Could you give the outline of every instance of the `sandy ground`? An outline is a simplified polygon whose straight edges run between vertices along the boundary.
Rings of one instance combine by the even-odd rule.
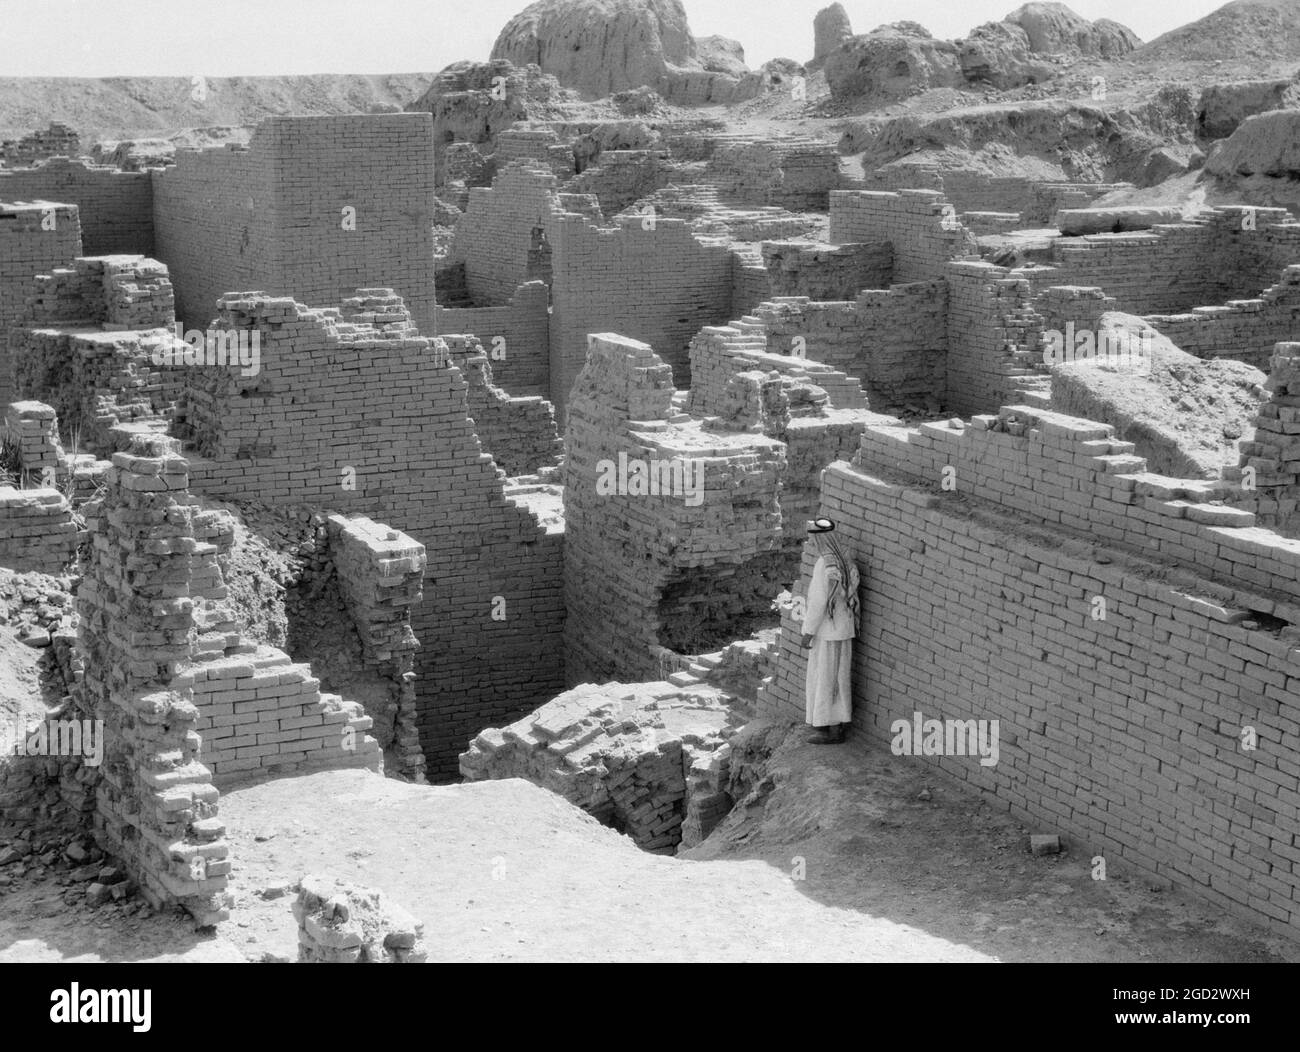
[[[234,860],[235,913],[213,933],[196,934],[177,915],[130,915],[66,904],[52,877],[0,887],[0,960],[293,960],[297,932],[289,909],[294,882],[311,872],[372,886],[424,921],[431,961],[993,961],[1259,961],[1300,959],[1297,948],[1197,905],[1180,892],[1158,892],[1120,878],[1093,882],[1085,858],[1029,856],[1023,831],[1006,817],[940,783],[925,768],[856,746],[785,746],[772,758],[772,791],[738,814],[687,858],[651,856],[544,789],[516,780],[432,788],[407,785],[359,771],[321,773],[232,789],[221,797]],[[932,800],[914,799],[929,784]]]

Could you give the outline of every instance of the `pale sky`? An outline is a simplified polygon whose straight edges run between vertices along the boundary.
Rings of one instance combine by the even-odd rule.
[[[0,76],[211,76],[434,72],[459,59],[485,60],[501,27],[528,3],[524,0],[0,0]],[[719,34],[740,40],[751,68],[779,55],[805,62],[813,53],[813,15],[830,0],[683,0],[695,36]],[[1019,0],[841,0],[856,32],[866,32],[880,24],[907,19],[921,23],[936,37],[950,39],[966,35],[975,25],[1000,19],[1019,5]],[[1069,5],[1085,18],[1111,18],[1129,26],[1145,41],[1221,7],[1225,0],[1079,0]]]

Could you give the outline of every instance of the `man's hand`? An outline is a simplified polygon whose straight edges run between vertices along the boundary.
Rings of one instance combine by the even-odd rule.
[[[801,645],[803,649],[808,649],[811,647],[814,637],[810,634],[802,634]]]

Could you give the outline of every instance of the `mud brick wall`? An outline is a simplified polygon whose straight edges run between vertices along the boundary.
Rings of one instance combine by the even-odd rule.
[[[1300,332],[1300,265],[1291,265],[1284,270],[1279,281],[1265,290],[1259,298],[1230,301],[1225,305],[1199,307],[1185,313],[1148,315],[1146,320],[1181,349],[1203,358],[1229,357],[1267,371],[1274,344],[1288,340]]]
[[[63,572],[74,557],[82,534],[73,517],[71,506],[66,496],[53,488],[16,489],[11,486],[0,486],[0,565],[21,572],[38,572],[57,575]]]
[[[832,244],[891,242],[893,250],[893,281],[900,283],[941,279],[948,260],[977,258],[974,236],[960,224],[953,206],[936,190],[903,190],[897,193],[868,191],[835,191],[830,196],[830,218],[829,239]]]
[[[33,204],[6,204],[7,197],[0,196],[0,405],[6,405],[15,399],[12,358],[9,349],[9,331],[21,319],[34,274],[47,272],[81,254],[81,237],[79,211],[76,205],[41,202]]]
[[[402,305],[388,290],[369,290],[331,311],[311,310],[287,298],[250,294],[226,296],[219,304],[219,325],[261,331],[261,370],[253,383],[220,370],[188,369],[177,426],[196,453],[191,459],[195,490],[229,499],[254,497],[272,504],[305,504],[369,516],[409,535],[428,549],[429,562],[424,600],[412,612],[412,627],[421,646],[416,662],[420,738],[431,781],[456,777],[456,755],[482,726],[525,711],[562,688],[562,534],[541,527],[531,513],[506,498],[493,458],[483,451],[468,417],[466,382],[441,345],[418,335]]]
[[[836,464],[825,475],[822,504],[863,571],[864,624],[854,649],[855,724],[875,743],[888,747],[895,718],[998,719],[1001,757],[994,767],[965,756],[926,758],[1036,827],[1068,834],[1113,865],[1162,876],[1221,906],[1294,936],[1300,923],[1300,845],[1296,843],[1300,766],[1288,744],[1299,730],[1295,628],[1300,602],[1296,581],[1300,545],[1253,526],[1251,515],[1207,502],[1206,484],[1150,476],[1106,425],[1008,407],[959,431],[936,427],[868,429],[856,465]],[[801,717],[803,662],[793,622],[786,622],[776,677],[759,702],[766,713]],[[944,497],[934,485],[945,462],[957,467],[958,493]],[[1259,736],[1256,750],[1242,750],[1240,736],[1247,726]],[[1096,595],[1106,599],[1105,620],[1092,619]]]
[[[432,116],[425,114],[268,117],[258,125],[247,148],[178,152],[176,165],[152,172],[156,255],[168,266],[177,289],[178,313],[188,327],[207,328],[219,296],[233,289],[261,289],[311,302],[335,303],[355,288],[382,284],[400,291],[422,331],[433,332],[433,161]],[[355,229],[344,229],[346,208],[355,209]]]
[[[564,472],[565,538],[566,672],[570,683],[651,676],[657,671],[656,650],[662,646],[691,653],[712,648],[713,634],[745,635],[750,620],[766,613],[785,570],[777,482],[784,465],[784,445],[761,434],[706,430],[698,420],[674,421],[672,371],[647,344],[613,334],[592,335],[588,362],[579,377],[569,411]],[[701,500],[688,505],[686,493],[648,494],[597,492],[601,461],[617,466],[620,452],[633,459],[703,463]]]
[[[717,186],[720,194],[726,199],[752,205],[775,205],[799,211],[815,210],[824,211],[828,206],[828,194],[840,188],[839,156],[831,144],[809,140],[786,140],[721,143],[709,159],[706,174],[707,181]]]
[[[1099,287],[1116,300],[1118,310],[1142,315],[1169,314],[1254,296],[1276,283],[1283,268],[1300,261],[1300,226],[1285,209],[1226,206],[1204,210],[1182,223],[1159,224],[1147,231],[1059,238],[1052,242],[1052,268],[1035,272],[1035,286],[1074,285]]]
[[[804,296],[817,300],[850,300],[864,289],[883,289],[891,283],[893,268],[893,249],[891,243],[829,245],[794,241],[790,242],[765,242],[762,246],[763,259],[774,296]]]
[[[536,395],[544,397],[549,393],[550,341],[549,287],[542,281],[529,281],[517,288],[506,306],[497,307],[435,308],[435,335],[452,334],[470,334],[476,336],[491,353],[494,382],[510,394],[519,396]]]
[[[457,224],[450,259],[464,263],[468,293],[476,306],[503,306],[509,303],[520,285],[536,279],[550,283],[551,262],[546,244],[551,216],[560,209],[557,193],[558,182],[552,172],[533,162],[512,163],[499,172],[491,187],[475,187],[470,190],[468,204]]]
[[[550,168],[557,178],[563,179],[573,176],[575,171],[575,159],[572,145],[561,143],[556,132],[549,129],[510,128],[499,132],[496,137],[495,159],[499,167],[504,167],[513,161],[532,160]]]
[[[762,302],[769,299],[774,295],[769,274],[762,262],[732,251],[732,313],[737,316],[749,313]]]
[[[799,357],[770,351],[768,331],[762,318],[754,317],[736,321],[724,326],[708,326],[700,330],[690,344],[692,386],[688,404],[691,412],[703,416],[729,416],[730,386],[737,375],[757,369],[778,374],[785,385],[816,385],[826,396],[830,406],[846,409],[866,409],[867,398],[856,378],[810,357]]]
[[[512,725],[481,731],[459,760],[466,782],[519,777],[549,789],[630,838],[646,852],[674,854],[692,818],[696,840],[728,810],[732,801],[725,794],[728,747],[722,738],[730,716],[727,700],[715,690],[679,687],[670,682],[585,684],[562,694]]]
[[[924,406],[944,393],[947,350],[947,285],[942,282],[923,282],[862,291],[852,302],[815,302],[802,297],[782,299],[760,305],[753,313],[766,326],[769,351],[790,354],[796,337],[803,338],[804,355],[860,380],[872,408],[881,411],[909,406]]]
[[[226,887],[230,865],[223,825],[217,817],[218,793],[200,759],[199,714],[180,666],[189,662],[193,646],[216,646],[235,629],[220,604],[223,588],[214,546],[194,539],[194,508],[186,493],[186,467],[173,438],[139,435],[128,452],[115,453],[102,499],[87,505],[86,516],[94,551],[78,589],[79,648],[85,658],[85,675],[80,687],[86,707],[104,722],[105,755],[97,791],[95,830],[100,847],[120,859],[153,906],[180,904],[203,926],[228,917]]]
[[[620,218],[614,227],[600,228],[584,217],[565,214],[554,218],[550,230],[555,278],[552,288],[551,361],[551,399],[562,419],[568,392],[586,360],[588,333],[614,331],[654,346],[682,386],[689,382],[688,342],[703,326],[722,323],[732,316],[732,256],[726,244],[697,238],[682,220],[658,219],[650,225],[638,217]]]
[[[179,681],[189,686],[198,717],[194,728],[202,738],[200,757],[218,788],[258,775],[278,775],[325,768],[363,767],[377,772],[382,770],[382,754],[378,741],[364,733],[373,725],[358,702],[345,702],[336,695],[324,694],[309,665],[292,663],[287,655],[274,647],[242,648],[236,653],[195,664]]]
[[[661,152],[648,150],[606,150],[599,155],[598,163],[566,182],[563,188],[566,193],[594,195],[603,216],[614,216],[649,194],[667,186],[674,179],[674,171],[664,160]]]
[[[154,255],[153,193],[150,175],[146,172],[125,172],[115,168],[59,157],[30,168],[0,170],[0,200],[53,200],[78,205],[82,227],[82,249],[64,256],[64,262],[83,251],[89,255],[128,253]]]
[[[18,139],[6,140],[0,144],[0,160],[10,167],[26,166],[53,156],[77,157],[81,150],[80,138],[74,129],[64,123],[52,121],[46,129],[40,129]]]
[[[439,338],[468,383],[467,407],[481,446],[509,477],[534,474],[543,467],[555,467],[563,454],[563,446],[556,427],[553,405],[539,397],[511,397],[494,384],[494,372],[487,353],[478,338],[454,335]]]
[[[21,470],[40,476],[44,468],[56,469],[63,463],[64,455],[59,436],[56,412],[53,408],[40,402],[31,400],[12,403],[5,408],[4,417],[3,441],[16,452]]]
[[[1256,415],[1253,438],[1239,442],[1240,456],[1238,465],[1225,470],[1223,474],[1226,483],[1225,498],[1234,505],[1254,514],[1258,523],[1289,537],[1300,536],[1300,422],[1300,342],[1278,342],[1269,364],[1268,399],[1261,404]],[[1254,471],[1253,486],[1244,485],[1246,468]]]
[[[1034,308],[1031,285],[1016,272],[981,262],[952,262],[945,270],[948,288],[946,407],[960,414],[988,411],[1013,398],[1021,380],[1046,374],[1040,338],[1045,324]]]

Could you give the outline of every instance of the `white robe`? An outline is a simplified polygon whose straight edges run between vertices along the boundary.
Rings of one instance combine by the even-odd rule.
[[[850,672],[853,638],[857,631],[853,614],[841,597],[837,601],[831,615],[827,616],[826,606],[832,582],[839,582],[839,570],[833,561],[821,555],[815,564],[806,600],[803,633],[814,637],[809,651],[806,678],[806,722],[818,728],[850,722],[852,705]]]

